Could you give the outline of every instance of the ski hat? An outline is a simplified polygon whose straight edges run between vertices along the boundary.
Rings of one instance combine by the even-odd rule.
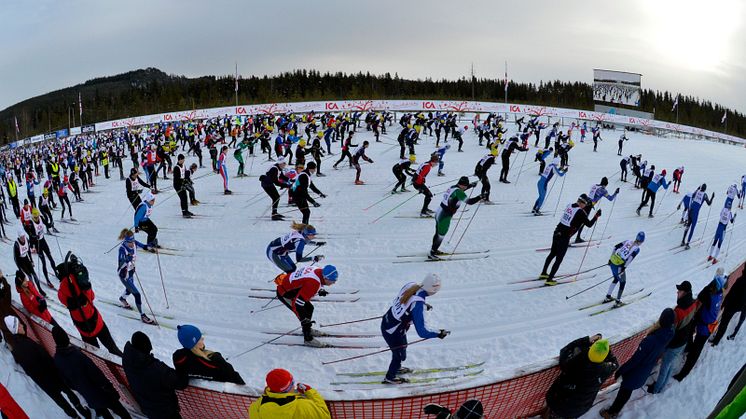
[[[584,202],[586,205],[590,205],[591,204],[591,200],[590,199],[586,194],[581,194],[579,198],[578,197],[578,201]]]
[[[430,272],[424,279],[421,285],[421,288],[426,291],[429,296],[435,295],[439,291],[441,287],[441,281],[440,277],[436,274]]]
[[[154,200],[155,198],[153,194],[149,189],[145,189],[141,194],[141,196],[140,197],[143,202],[148,202]]]
[[[130,235],[131,234],[126,234],[123,240],[124,243],[131,243],[135,241],[135,237],[134,234]]]
[[[292,391],[294,384],[294,379],[291,373],[284,369],[273,369],[266,375],[266,384],[270,391],[276,393],[286,393]]]
[[[52,335],[55,343],[57,347],[64,348],[70,346],[70,340],[68,335],[62,327],[55,325],[52,330]]]
[[[714,278],[714,282],[716,283],[717,289],[719,291],[723,290],[727,282],[727,278],[724,274],[724,269],[721,267],[717,269],[716,274]]]
[[[4,317],[4,322],[8,331],[13,335],[18,334],[19,326],[19,321],[17,317],[11,315]]]
[[[317,165],[314,161],[310,161],[312,162],[307,163],[306,168],[310,170],[314,170],[317,169]]]
[[[692,293],[692,286],[690,282],[685,280],[680,284],[676,285],[676,289],[680,291],[683,291],[688,293]]]
[[[645,232],[643,231],[641,231],[637,233],[635,240],[639,242],[639,243],[643,243],[645,240]]]
[[[552,164],[557,167],[560,165],[561,161],[559,157],[556,157],[552,160]]]
[[[332,282],[336,282],[338,277],[338,273],[337,268],[333,265],[325,265],[323,268],[322,273],[324,278],[328,281]]]
[[[316,229],[313,226],[309,225],[302,230],[301,234],[305,237],[312,235],[316,235],[317,233]]]
[[[461,176],[457,184],[459,186],[467,186],[470,184],[469,180],[467,176]]]
[[[409,159],[410,162],[412,163],[416,162],[416,155],[414,154],[410,154]]]
[[[607,186],[609,182],[607,177],[603,177],[600,184],[603,186]]]
[[[152,350],[152,343],[147,335],[140,331],[135,331],[130,340],[132,346],[139,351],[144,354],[149,354]]]
[[[185,349],[191,349],[198,343],[202,336],[201,331],[196,327],[192,325],[178,325],[177,328],[177,336],[180,343]]]
[[[482,403],[478,400],[474,399],[470,399],[463,403],[454,415],[450,416],[454,419],[479,419],[483,418],[484,412]]]
[[[658,323],[661,328],[672,328],[674,324],[675,320],[675,314],[672,308],[665,308],[661,313],[659,317]]]
[[[588,353],[588,357],[590,361],[596,363],[600,363],[604,361],[608,355],[610,350],[609,343],[607,339],[599,339],[590,346]]]
[[[661,175],[664,176],[668,173],[667,172],[664,168],[661,172]]]

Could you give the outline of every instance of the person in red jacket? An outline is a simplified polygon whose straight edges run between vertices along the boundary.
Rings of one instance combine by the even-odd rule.
[[[59,301],[69,310],[73,323],[78,330],[83,341],[95,347],[99,347],[99,341],[106,347],[109,352],[121,357],[122,353],[114,341],[101,315],[93,303],[95,296],[88,277],[88,271],[75,255],[68,251],[65,262],[57,267],[61,281],[58,293]]]
[[[683,175],[684,171],[684,166],[681,166],[674,170],[673,175],[673,192],[675,193],[679,193],[679,189]]]
[[[434,152],[431,156],[430,161],[422,164],[417,170],[416,175],[413,181],[413,186],[417,191],[425,196],[423,206],[420,215],[424,217],[430,216],[435,213],[429,209],[429,204],[433,196],[432,192],[426,187],[425,182],[426,178],[433,166],[435,166],[438,162],[438,156]]]
[[[55,325],[58,324],[51,315],[48,309],[46,300],[39,292],[33,282],[29,281],[25,274],[21,270],[17,270],[15,278],[16,289],[19,294],[22,303],[25,309],[34,315],[41,318],[48,323]]]
[[[315,347],[323,347],[327,345],[313,338],[320,334],[310,326],[314,323],[312,319],[314,307],[311,303],[311,299],[317,294],[322,297],[328,294],[326,290],[321,289],[321,285],[332,285],[337,282],[338,274],[336,267],[332,265],[327,265],[322,268],[311,265],[299,268],[291,274],[284,273],[275,278],[277,298],[297,316],[301,323],[305,345]]]

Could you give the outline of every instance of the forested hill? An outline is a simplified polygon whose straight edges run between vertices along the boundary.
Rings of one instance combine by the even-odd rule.
[[[93,79],[81,84],[34,97],[0,111],[0,138],[4,144],[15,139],[14,117],[17,117],[20,130],[19,138],[79,125],[78,93],[83,97],[83,123],[89,123],[140,115],[188,109],[227,106],[235,102],[233,76],[206,76],[195,78],[171,75],[154,68],[147,68],[112,76]],[[395,74],[373,75],[369,73],[322,73],[312,70],[298,70],[274,76],[239,78],[238,103],[243,104],[313,100],[368,99],[427,99],[503,101],[504,80],[482,78],[451,80],[416,80],[402,79]],[[508,100],[512,103],[537,104],[582,109],[593,109],[592,88],[588,83],[553,81],[539,84],[510,82]],[[679,123],[689,125],[746,138],[746,118],[744,114],[729,111],[726,127],[720,122],[725,109],[709,101],[683,95],[679,102]],[[647,89],[642,92],[640,111],[655,112],[656,119],[675,122],[676,114],[672,109],[675,93],[654,91]]]

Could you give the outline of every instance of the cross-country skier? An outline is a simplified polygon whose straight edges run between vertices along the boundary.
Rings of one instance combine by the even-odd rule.
[[[344,161],[345,157],[349,159],[349,166],[353,167],[352,159],[352,155],[350,151],[351,147],[358,147],[358,144],[352,144],[352,138],[355,132],[349,132],[348,137],[344,140],[342,144],[340,158],[333,166],[334,169],[337,169],[337,165]]]
[[[38,258],[42,265],[42,268],[47,284],[51,284],[46,264],[46,259],[50,260],[49,261],[53,272],[57,277],[56,264],[50,250],[50,248],[45,238],[45,226],[41,221],[39,209],[34,208],[32,211],[32,215],[30,227],[30,240],[32,244],[36,249]]]
[[[487,204],[491,203],[489,199],[491,188],[488,173],[489,170],[494,163],[498,152],[497,148],[493,148],[490,153],[485,156],[479,161],[475,167],[474,173],[478,178],[482,185],[481,194],[480,194]]]
[[[142,322],[149,324],[155,324],[155,321],[151,319],[143,312],[142,308],[141,295],[134,282],[136,254],[136,247],[145,248],[146,246],[136,240],[133,232],[129,229],[124,229],[120,232],[119,239],[121,242],[118,252],[118,276],[125,289],[124,293],[119,297],[119,301],[124,309],[132,309],[127,300],[128,295],[133,295],[138,312],[140,313]]]
[[[561,219],[554,231],[552,244],[550,252],[545,261],[540,278],[545,280],[545,285],[555,285],[558,283],[553,279],[560,266],[569,246],[570,239],[581,224],[591,227],[594,225],[601,214],[601,209],[597,210],[593,218],[589,219],[585,208],[591,204],[590,199],[587,195],[582,194],[575,203],[568,205],[564,211]],[[547,275],[548,267],[554,258],[555,260],[551,270]]]
[[[14,260],[18,270],[22,271],[28,278],[32,278],[42,296],[46,297],[46,293],[42,289],[38,276],[36,274],[30,248],[30,242],[26,232],[23,228],[19,227],[18,232],[18,237],[13,246],[13,252]],[[51,289],[55,289],[53,285],[47,279],[47,284]]]
[[[361,171],[360,158],[372,164],[373,160],[368,157],[365,153],[366,150],[369,146],[369,141],[365,140],[361,146],[356,149],[352,157],[352,165],[356,171],[356,178],[354,183],[357,185],[363,185],[364,183],[360,178]]]
[[[251,157],[253,157],[253,139],[249,137],[244,137],[240,143],[239,142],[233,153],[235,159],[237,160],[239,164],[237,174],[238,177],[242,177],[246,176],[244,172],[244,165],[243,151],[248,147],[250,151]]]
[[[147,241],[144,250],[152,251],[155,248],[159,248],[157,237],[158,228],[151,220],[150,218],[155,200],[155,198],[149,190],[144,190],[141,196],[141,202],[134,214],[134,231],[138,232],[141,230],[147,233]]]
[[[457,152],[463,152],[462,148],[463,146],[463,141],[464,143],[463,137],[464,133],[468,130],[468,126],[464,126],[453,130],[453,139],[457,141],[458,141],[459,144]],[[447,140],[447,132],[446,134],[446,142]]]
[[[272,210],[271,219],[274,220],[283,220],[284,216],[278,214],[277,210],[280,198],[280,195],[275,187],[286,188],[290,187],[289,179],[284,175],[284,171],[286,164],[284,158],[280,157],[270,168],[265,174],[259,177],[259,180],[264,191],[270,197]]]
[[[674,170],[673,175],[673,192],[675,193],[679,193],[679,190],[681,182],[684,172],[684,166],[681,166]]]
[[[439,159],[438,162],[438,171],[437,175],[440,176],[445,176],[445,173],[443,172],[444,164],[444,156],[446,152],[450,149],[450,144],[445,144],[445,145],[437,148],[435,153],[437,153]]]
[[[393,194],[398,193],[397,189],[400,188],[401,192],[409,192],[405,187],[406,179],[407,176],[413,177],[417,174],[415,170],[411,168],[411,164],[416,161],[416,155],[410,155],[409,159],[402,159],[392,167],[392,171],[396,178],[397,182],[391,192]]]
[[[632,159],[632,155],[628,157],[624,157],[620,162],[620,171],[621,169],[620,179],[623,183],[627,181],[628,167]]]
[[[726,206],[721,211],[719,221],[711,247],[707,261],[712,261],[712,265],[718,262],[718,258],[721,246],[724,240],[727,226],[729,222],[733,224],[737,215],[732,213],[730,208]]]
[[[546,159],[552,154],[554,150],[550,147],[547,151],[540,149],[536,153],[534,162],[539,162],[539,167],[538,174],[541,175],[544,171],[546,164]]]
[[[746,197],[746,175],[743,175],[741,179],[741,187],[739,204],[739,208],[742,209],[744,208],[744,201]]]
[[[643,199],[640,204],[636,211],[637,215],[639,216],[642,208],[647,205],[649,199],[651,201],[649,213],[648,217],[653,218],[653,214],[655,202],[655,199],[658,189],[662,186],[667,190],[670,183],[665,180],[666,171],[664,168],[660,173],[653,176],[651,180],[647,184],[646,188],[648,193],[644,195]]]
[[[143,188],[151,189],[150,185],[139,177],[139,171],[136,167],[132,167],[129,177],[125,180],[126,190],[126,195],[134,210],[138,209],[136,208],[141,204],[140,196]]]
[[[67,195],[67,190],[74,192],[69,183],[68,176],[64,176],[64,180],[59,186],[57,192],[58,196],[61,206],[62,210],[61,219],[64,219],[65,211],[65,205],[66,203],[69,210],[70,216],[70,220],[75,221],[73,217],[72,211],[71,204]]]
[[[547,166],[541,174],[537,183],[537,187],[539,195],[532,209],[532,213],[537,216],[543,215],[540,211],[546,196],[547,186],[555,173],[561,177],[566,174],[566,170],[562,170],[559,168],[560,162],[560,157],[555,157],[552,161],[549,166]]]
[[[189,201],[188,198],[188,190],[184,187],[185,175],[186,169],[184,165],[185,161],[185,157],[183,154],[179,154],[177,158],[177,164],[173,167],[172,177],[173,187],[180,199],[180,205],[182,212],[182,216],[186,218],[191,218],[194,214],[188,210]]]
[[[509,142],[507,146],[503,148],[501,155],[502,164],[502,168],[499,181],[503,183],[510,183],[507,179],[510,167],[510,157],[515,150],[524,152],[528,151],[528,148],[518,144],[518,137],[514,136],[508,140]]]
[[[640,179],[640,186],[642,189],[641,202],[645,200],[649,192],[648,185],[652,180],[655,175],[655,165],[652,165],[648,168],[641,168],[642,177]]]
[[[688,212],[688,218],[682,239],[681,246],[685,246],[687,250],[689,249],[692,236],[697,223],[699,212],[703,202],[710,206],[712,205],[712,201],[714,198],[714,191],[708,199],[706,193],[706,189],[707,185],[704,183],[693,192]],[[688,238],[686,237],[688,232]]]
[[[297,268],[296,263],[306,262],[310,261],[317,262],[323,259],[324,255],[317,255],[312,258],[303,256],[303,252],[306,244],[315,244],[320,247],[326,242],[314,242],[313,240],[317,234],[314,226],[293,222],[291,228],[293,231],[275,239],[267,246],[266,254],[269,260],[286,273],[293,273]],[[289,255],[295,251],[295,256],[296,262],[294,263]]]
[[[226,159],[228,151],[228,146],[222,146],[220,154],[217,160],[217,165],[218,171],[221,176],[223,180],[224,195],[230,195],[233,193],[228,188],[228,172],[226,163]]]
[[[432,155],[429,161],[420,165],[413,179],[413,187],[420,193],[424,195],[424,200],[422,209],[420,215],[423,217],[428,217],[435,213],[428,208],[431,201],[433,194],[425,184],[426,178],[433,166],[437,163],[438,159],[437,155]]]
[[[315,207],[320,207],[321,205],[310,196],[308,190],[309,188],[316,193],[322,198],[326,197],[315,185],[311,179],[316,170],[316,166],[315,162],[309,162],[305,170],[299,173],[290,189],[294,201],[303,215],[302,224],[308,224],[310,216],[309,202]]]
[[[738,188],[737,184],[734,183],[728,187],[726,194],[726,199],[724,205],[724,207],[731,209],[732,207],[732,203],[733,203],[735,199],[740,197]]]
[[[609,182],[607,177],[603,177],[599,184],[595,184],[591,187],[588,195],[591,203],[586,212],[588,212],[596,206],[600,202],[602,198],[606,198],[608,201],[613,202],[619,193],[619,187],[615,190],[614,194],[610,195],[606,188]],[[578,229],[576,237],[575,243],[581,243],[585,241],[580,237],[584,226],[581,224]]]
[[[618,141],[618,156],[621,156],[622,154],[623,147],[624,141],[628,141],[628,139],[626,136],[626,130],[620,137]]]
[[[383,384],[400,384],[405,383],[409,381],[400,375],[412,372],[410,368],[402,368],[401,363],[407,359],[407,340],[406,333],[412,323],[414,323],[417,334],[424,339],[438,338],[443,339],[451,332],[444,329],[433,331],[426,327],[424,319],[424,311],[432,307],[426,303],[426,297],[435,295],[441,289],[441,280],[438,275],[430,273],[426,276],[421,284],[411,282],[404,285],[388,310],[382,317],[381,330],[383,337],[389,347],[392,356]]]
[[[626,283],[626,270],[631,263],[638,254],[640,250],[639,246],[645,241],[645,233],[641,231],[637,233],[635,240],[627,240],[616,245],[608,263],[610,267],[613,276],[613,280],[608,289],[605,297],[604,302],[616,301],[615,306],[623,305],[621,299]],[[611,296],[618,282],[619,288],[616,299]]]
[[[690,206],[691,200],[693,193],[687,193],[682,199],[680,202],[677,206],[677,210],[680,210],[682,205],[684,206],[684,209],[681,216],[680,223],[680,224],[684,224],[687,221],[688,217],[688,211]]]
[[[467,199],[465,191],[476,186],[476,182],[470,183],[468,177],[462,176],[456,185],[450,187],[444,194],[440,205],[435,214],[436,230],[433,239],[431,249],[427,259],[434,260],[438,260],[440,256],[446,254],[438,250],[442,242],[448,231],[452,218],[458,210],[462,202],[466,202],[467,205],[473,205],[485,197],[482,195]]]
[[[336,283],[338,276],[337,268],[333,265],[327,265],[322,268],[314,266],[305,266],[291,273],[279,275],[275,280],[277,287],[276,294],[278,299],[296,315],[301,324],[305,345],[318,348],[326,347],[326,344],[313,337],[321,334],[312,328],[314,307],[310,300],[317,295],[324,297],[329,293],[320,286],[330,286]]]

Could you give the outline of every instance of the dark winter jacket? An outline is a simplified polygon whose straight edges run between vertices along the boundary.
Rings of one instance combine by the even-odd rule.
[[[634,355],[625,363],[618,370],[615,375],[623,378],[621,387],[628,390],[634,390],[642,387],[656,364],[659,358],[663,353],[674,334],[673,328],[659,328],[651,333],[643,339]]]
[[[547,404],[554,414],[563,417],[573,418],[581,416],[591,408],[602,383],[608,379],[618,367],[618,361],[610,351],[604,362],[600,363],[591,362],[588,356],[588,351],[591,345],[589,337],[582,337],[565,346],[560,352],[560,364],[561,374],[554,382],[547,393],[546,398]]]
[[[119,395],[112,384],[96,366],[92,361],[77,348],[73,346],[69,346],[62,348],[57,346],[54,362],[62,375],[71,388],[81,394],[90,408],[99,409],[107,407],[114,401],[119,400]]]
[[[218,352],[212,353],[209,360],[196,355],[188,349],[182,348],[173,353],[173,363],[177,372],[182,375],[187,375],[192,378],[198,378],[215,381],[225,382],[229,382],[243,385],[245,382],[229,363]]]
[[[698,295],[697,299],[702,303],[698,313],[696,328],[696,334],[703,336],[709,336],[715,328],[717,324],[717,320],[722,300],[722,291],[717,291],[713,281],[701,292]]]
[[[723,302],[723,309],[737,311],[746,309],[746,270],[741,277],[737,279],[730,289]]]
[[[43,347],[26,336],[19,334],[13,336],[12,343],[12,354],[14,359],[23,369],[26,374],[33,379],[36,384],[47,392],[54,392],[66,387],[62,378],[54,363],[52,358]]]
[[[188,384],[188,377],[180,375],[174,370],[150,354],[144,354],[127,342],[123,351],[122,365],[134,396],[146,416],[151,419],[168,419],[178,417],[180,409],[175,391],[186,388]]]
[[[0,315],[4,319],[6,316],[14,314],[11,304],[11,288],[9,284],[3,275],[0,279]]]
[[[668,345],[668,348],[678,348],[686,344],[689,340],[692,334],[693,327],[696,323],[694,320],[700,303],[692,298],[691,293],[688,293],[681,298],[677,300],[677,305],[674,309],[676,318],[675,323],[675,333]]]

